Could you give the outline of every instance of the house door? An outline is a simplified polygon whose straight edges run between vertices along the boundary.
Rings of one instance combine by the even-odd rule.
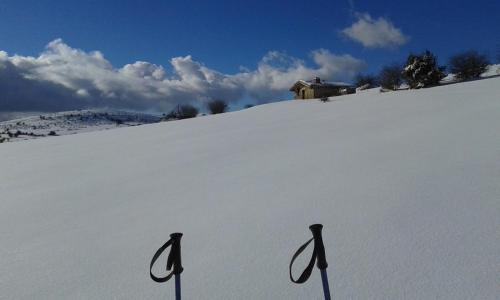
[[[301,90],[301,99],[305,99],[305,90],[303,90],[305,89]]]

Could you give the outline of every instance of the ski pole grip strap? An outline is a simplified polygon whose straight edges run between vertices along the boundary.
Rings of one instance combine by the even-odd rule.
[[[170,235],[170,239],[161,247],[157,250],[152,259],[150,265],[150,275],[153,280],[157,282],[165,282],[169,280],[173,275],[182,273],[183,269],[181,261],[181,246],[180,241],[183,233],[174,233]],[[168,271],[172,270],[169,274],[164,277],[159,277],[155,276],[152,272],[153,265],[160,256],[169,246],[171,247],[170,252],[167,259],[167,263],[166,270]]]
[[[325,250],[322,238],[322,231],[323,225],[319,224],[314,224],[309,227],[313,235],[314,242],[314,246],[317,257],[317,267],[321,270],[325,269],[329,266],[326,260]]]
[[[320,224],[314,224],[309,227],[313,235],[313,237],[299,248],[293,256],[289,268],[290,278],[292,282],[300,284],[308,280],[312,272],[314,266],[315,260],[317,263],[317,267],[321,270],[326,269],[328,266],[326,259],[325,250],[323,242],[321,233],[323,226]],[[297,257],[299,256],[312,241],[314,241],[314,247],[312,255],[310,260],[307,266],[299,278],[295,280],[292,275],[292,266]]]
[[[316,258],[316,254],[314,250],[310,260],[307,266],[299,277],[296,281],[293,277],[292,272],[292,268],[293,264],[296,259],[305,249],[312,242],[314,238],[312,238],[309,240],[299,248],[293,256],[289,266],[289,272],[291,281],[295,283],[300,284],[306,282],[310,276],[312,272]]]

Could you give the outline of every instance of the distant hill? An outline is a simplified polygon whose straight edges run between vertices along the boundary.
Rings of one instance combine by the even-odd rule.
[[[81,110],[79,111],[72,111],[44,114],[35,116],[0,122],[0,139],[7,141],[23,140],[49,136],[74,134],[84,132],[103,130],[120,127],[134,126],[159,122],[161,117],[147,114],[118,111],[109,111]]]

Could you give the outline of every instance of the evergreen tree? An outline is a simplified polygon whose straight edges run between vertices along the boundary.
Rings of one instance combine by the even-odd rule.
[[[189,104],[184,104],[186,105],[178,105],[171,111],[162,118],[162,120],[166,121],[173,120],[178,120],[182,119],[193,118],[197,116],[199,112],[197,108]]]
[[[185,104],[178,107],[178,115],[179,119],[182,119],[193,118],[197,116],[199,111],[197,108],[189,104]]]
[[[440,80],[444,78],[445,76],[444,72],[445,68],[437,65],[437,59],[430,51],[426,50],[423,54],[418,55],[410,54],[407,59],[407,61],[403,70],[403,76],[410,88],[417,88],[433,86],[439,84]]]

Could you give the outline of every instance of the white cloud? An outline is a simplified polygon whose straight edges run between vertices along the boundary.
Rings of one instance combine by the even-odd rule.
[[[0,100],[0,112],[17,111],[53,111],[84,108],[109,108],[166,111],[181,103],[191,103],[202,105],[210,98],[219,98],[231,102],[250,96],[260,103],[272,101],[284,96],[291,85],[298,79],[309,79],[315,76],[319,76],[329,80],[348,80],[365,67],[364,62],[349,55],[336,55],[324,49],[312,51],[311,58],[315,66],[311,67],[301,60],[276,51],[270,52],[263,57],[255,70],[243,69],[237,74],[225,74],[209,68],[193,59],[190,55],[172,58],[170,62],[172,74],[168,74],[164,67],[147,62],[139,61],[115,69],[100,51],[87,52],[70,47],[61,40],[57,39],[49,43],[44,51],[37,57],[15,55],[10,57],[6,52],[0,51],[0,89],[2,93]]]
[[[353,40],[360,43],[365,47],[370,48],[394,48],[405,44],[410,38],[402,33],[401,29],[397,28],[388,20],[382,17],[374,19],[367,13],[362,14],[358,12],[357,17],[357,21],[349,27],[342,30],[343,34]]]

